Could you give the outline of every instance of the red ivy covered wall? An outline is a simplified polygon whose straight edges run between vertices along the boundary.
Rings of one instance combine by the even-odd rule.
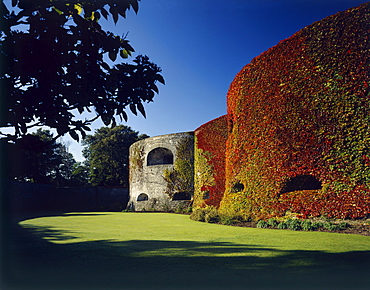
[[[227,135],[227,116],[224,115],[205,124],[195,130],[195,144],[194,157],[195,161],[194,170],[195,178],[194,187],[194,207],[202,207],[208,205],[214,206],[218,208],[222,199],[225,189],[225,155]]]
[[[225,190],[220,208],[220,212],[236,213],[256,219],[281,215],[288,211],[296,212],[304,216],[315,216],[322,215],[341,218],[353,218],[364,217],[370,213],[370,92],[369,88],[370,62],[370,4],[367,3],[326,18],[303,29],[257,57],[240,71],[232,83],[227,96],[228,106],[229,134],[226,145],[226,177]],[[222,147],[219,143],[214,144],[211,136],[212,128],[198,131],[198,148],[211,153],[209,161],[216,173],[222,167],[212,163],[213,154]],[[207,185],[211,193],[217,185]]]

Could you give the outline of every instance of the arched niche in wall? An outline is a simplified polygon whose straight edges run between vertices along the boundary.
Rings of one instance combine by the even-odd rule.
[[[318,190],[322,189],[322,185],[320,181],[315,177],[311,175],[299,175],[297,176],[289,179],[284,185],[281,191],[281,193],[285,193],[294,191],[307,190]]]
[[[191,193],[187,192],[176,192],[173,196],[172,200],[191,200]]]
[[[169,149],[161,147],[159,147],[150,151],[147,157],[147,166],[159,165],[168,164],[173,164],[174,156],[173,158],[173,153]]]
[[[138,197],[137,196],[137,201],[144,201],[148,200],[148,195],[144,193],[140,193]]]
[[[241,182],[237,182],[232,186],[231,191],[233,193],[242,192],[244,190],[244,186]]]

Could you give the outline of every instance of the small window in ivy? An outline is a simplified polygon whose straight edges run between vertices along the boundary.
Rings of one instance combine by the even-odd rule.
[[[161,147],[158,147],[149,152],[148,156],[147,157],[147,165],[149,166],[158,165],[169,164],[173,164],[174,159],[173,154],[169,149]]]
[[[203,199],[209,199],[210,197],[210,192],[208,191],[204,191],[203,194]]]
[[[191,193],[187,192],[178,192],[174,194],[172,200],[191,200]]]
[[[143,193],[139,194],[139,196],[137,197],[137,201],[147,201],[148,199],[148,195],[144,193]]]
[[[230,114],[230,117],[228,119],[228,127],[229,133],[232,133],[234,124],[233,123],[232,117]]]
[[[281,191],[281,193],[285,193],[290,192],[304,190],[318,190],[322,189],[322,185],[320,181],[315,177],[311,175],[299,175],[297,176],[289,179],[284,185]]]
[[[236,183],[235,183],[231,189],[232,194],[233,193],[242,192],[244,189],[244,185],[242,183],[238,182]]]

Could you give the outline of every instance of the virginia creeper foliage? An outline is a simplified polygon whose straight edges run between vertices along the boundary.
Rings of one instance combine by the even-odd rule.
[[[225,188],[225,154],[227,135],[227,116],[224,115],[201,126],[195,132],[195,185],[194,202],[196,206],[203,206],[207,205],[219,207]]]
[[[328,17],[301,30],[254,59],[239,72],[230,86],[227,97],[228,115],[201,126],[196,133],[196,192],[199,196],[205,191],[210,197],[202,201],[195,199],[195,206],[210,205],[219,206],[220,212],[241,215],[246,218],[263,219],[291,212],[303,217],[323,215],[336,218],[358,218],[367,216],[370,211],[370,91],[369,87],[370,59],[369,51],[370,19],[370,2]],[[227,139],[225,148],[222,142]],[[224,128],[226,121],[228,129]]]

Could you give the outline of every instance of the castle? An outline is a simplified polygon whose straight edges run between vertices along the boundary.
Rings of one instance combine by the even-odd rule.
[[[240,215],[247,219],[264,219],[291,213],[304,217],[319,216],[338,218],[362,218],[370,214],[370,33],[370,2],[335,14],[304,28],[255,58],[238,73],[230,86],[227,96],[227,114],[211,121],[191,132],[152,137],[133,144],[130,149],[130,206],[138,210],[147,209],[159,210],[192,202],[193,207],[215,206],[223,214]]]

